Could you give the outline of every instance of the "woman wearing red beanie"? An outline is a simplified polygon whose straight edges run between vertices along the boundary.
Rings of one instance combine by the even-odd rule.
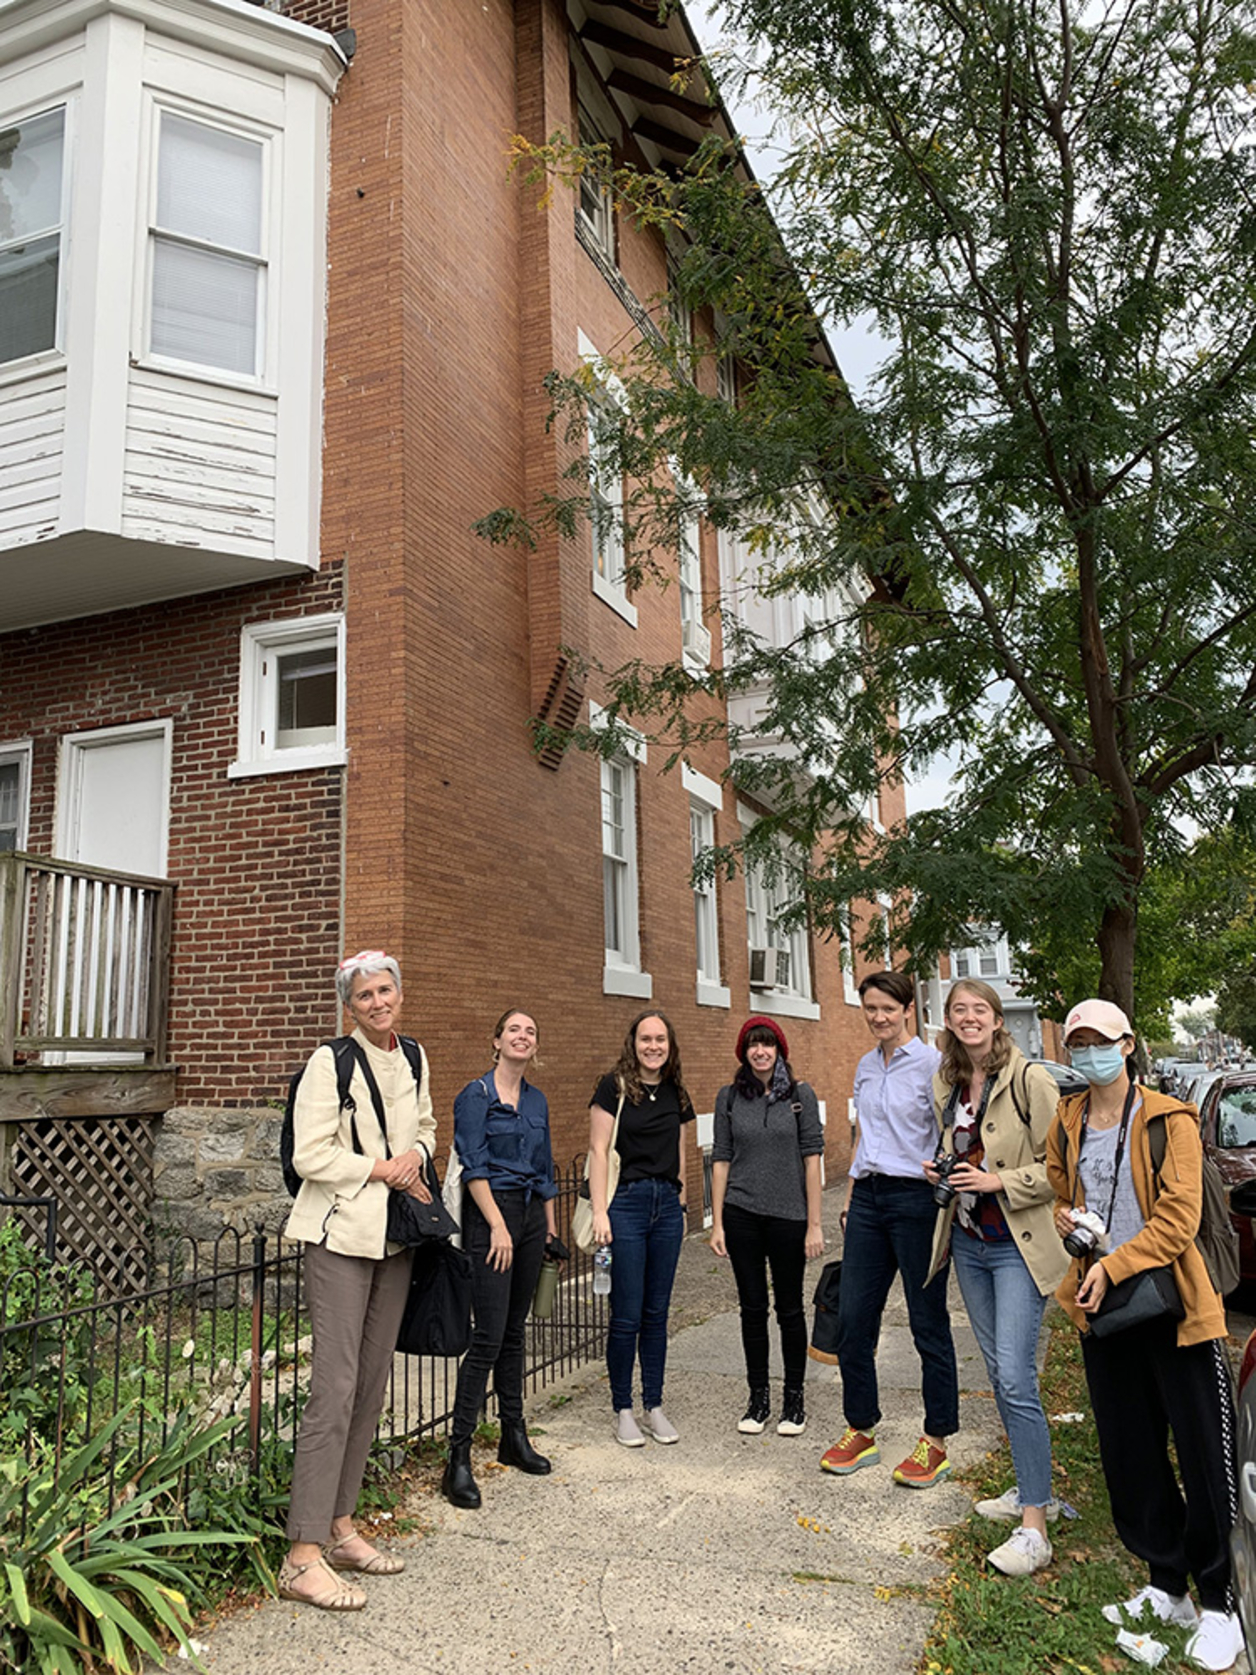
[[[785,1388],[778,1435],[799,1435],[806,1426],[803,1393],[807,1343],[803,1298],[804,1263],[824,1250],[821,1222],[821,1162],[823,1138],[816,1095],[808,1083],[795,1081],[788,1059],[788,1044],[779,1024],[766,1016],[752,1016],[742,1027],[737,1042],[738,1069],[732,1083],[720,1090],[715,1105],[712,1190],[713,1218],[712,1251],[731,1260],[738,1293],[750,1401],[737,1429],[748,1434],[761,1434],[770,1415],[768,1309],[768,1272],[781,1336]]]

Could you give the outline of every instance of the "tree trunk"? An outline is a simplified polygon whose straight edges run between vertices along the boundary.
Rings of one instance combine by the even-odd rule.
[[[1097,940],[1101,961],[1099,997],[1118,1005],[1134,1021],[1134,966],[1137,926],[1137,897],[1133,896],[1105,911],[1100,925]]]

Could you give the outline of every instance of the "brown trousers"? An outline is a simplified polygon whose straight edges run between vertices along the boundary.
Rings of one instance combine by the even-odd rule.
[[[304,1251],[304,1272],[314,1340],[310,1387],[296,1448],[287,1536],[292,1542],[327,1542],[333,1520],[354,1514],[369,1451],[375,1435],[410,1281],[411,1254],[408,1250],[382,1259],[344,1256],[307,1242]]]

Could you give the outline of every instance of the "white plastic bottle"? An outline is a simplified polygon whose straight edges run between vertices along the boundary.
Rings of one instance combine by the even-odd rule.
[[[608,1295],[611,1290],[611,1276],[612,1254],[609,1245],[599,1245],[594,1256],[593,1283],[593,1291],[595,1295]]]

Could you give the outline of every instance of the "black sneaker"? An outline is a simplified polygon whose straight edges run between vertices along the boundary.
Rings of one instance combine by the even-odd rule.
[[[770,1415],[770,1394],[767,1387],[762,1388],[752,1388],[747,1410],[738,1424],[738,1431],[744,1434],[761,1434]]]
[[[778,1434],[784,1436],[794,1436],[802,1434],[806,1426],[803,1396],[802,1389],[786,1389],[784,1394],[782,1414],[777,1427]]]

